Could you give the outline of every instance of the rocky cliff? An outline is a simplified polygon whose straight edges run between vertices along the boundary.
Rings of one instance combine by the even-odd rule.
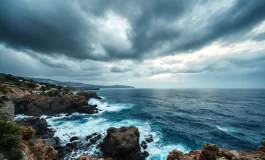
[[[7,121],[11,121],[11,123],[14,119],[14,115],[15,109],[13,102],[12,104],[12,101],[9,100],[8,97],[4,96],[0,96],[0,120]]]
[[[50,115],[62,113],[68,113],[77,112],[90,114],[97,113],[98,109],[94,106],[87,103],[87,97],[83,96],[75,95],[76,94],[62,96],[52,97],[47,96],[43,95],[31,94],[32,95],[27,95],[21,98],[15,99],[14,99],[16,115],[22,113],[28,115],[37,116],[44,115],[42,114]]]

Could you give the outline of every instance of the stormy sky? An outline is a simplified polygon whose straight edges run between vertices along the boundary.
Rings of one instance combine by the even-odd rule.
[[[220,1],[212,0],[135,0],[128,1],[118,0],[0,0],[0,72],[23,76],[45,78],[64,81],[71,81],[105,85],[121,84],[144,88],[265,88],[265,0],[224,0]]]

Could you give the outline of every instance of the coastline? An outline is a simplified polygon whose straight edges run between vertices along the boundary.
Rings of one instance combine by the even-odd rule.
[[[71,112],[71,113],[58,114],[48,115],[42,115],[40,118],[45,120],[49,126],[48,128],[55,132],[55,136],[51,137],[47,140],[53,143],[52,138],[58,137],[61,142],[59,146],[53,145],[59,152],[59,156],[61,152],[65,153],[61,155],[77,158],[85,153],[89,155],[94,151],[94,156],[99,157],[104,157],[104,153],[98,151],[102,151],[99,145],[107,135],[106,130],[97,132],[102,129],[97,129],[94,126],[100,125],[97,128],[101,128],[100,123],[104,124],[104,117],[100,117],[103,121],[95,124],[92,123],[90,127],[93,127],[94,131],[89,133],[85,133],[86,137],[95,134],[92,138],[98,142],[89,146],[89,147],[93,146],[92,152],[84,152],[84,150],[90,149],[83,145],[79,146],[78,142],[82,142],[84,137],[80,135],[66,135],[62,130],[60,134],[56,134],[55,126],[50,124],[55,122],[52,121],[57,121],[60,119],[68,118],[71,120],[75,120],[75,118],[79,118],[83,116],[83,117],[88,118],[86,113]],[[97,107],[99,106],[99,112],[94,114],[90,114],[89,119],[93,121],[88,121],[88,124],[98,119],[93,119],[93,115],[99,119],[100,113],[107,112],[111,112],[112,106],[108,107],[109,103],[104,103],[100,104],[100,100],[94,99],[88,100],[88,105],[93,105]],[[185,158],[189,157],[191,159],[197,156],[202,156],[202,150],[198,151],[193,151],[179,147],[173,146],[172,150],[176,149],[184,151],[185,154],[176,151],[168,153],[169,157],[176,156],[180,158],[178,159]],[[141,152],[145,151],[145,156],[147,155],[145,149],[142,149],[146,146],[143,144],[143,140],[146,140],[146,137],[139,138],[140,138],[137,145],[141,146]],[[145,142],[149,148],[152,143],[159,141],[156,138],[157,136],[155,132],[150,133],[154,139],[150,144]],[[243,153],[238,155],[233,155],[240,157],[244,153],[245,155],[250,156],[254,155],[257,157],[257,154],[249,153],[240,151],[232,153]],[[74,143],[70,143],[70,140],[74,137],[78,137],[77,141],[74,141]],[[127,124],[127,126],[135,125],[133,124],[135,123],[121,122],[121,124]],[[80,126],[80,133],[85,128],[83,127],[88,127],[87,129],[90,130],[87,125],[83,126]],[[16,120],[20,119],[24,119],[22,115],[18,115],[15,119]],[[117,128],[122,127],[119,125],[112,125],[107,126],[112,128],[113,126]],[[68,153],[66,155],[64,149],[67,150]],[[263,153],[259,155],[258,156],[264,156]],[[143,126],[144,128],[148,128],[147,126]],[[106,110],[102,110],[104,107]],[[63,140],[62,137],[66,137]],[[65,149],[66,148],[62,146],[69,147]],[[65,157],[60,157],[64,159]],[[125,108],[120,108],[123,109]],[[142,122],[137,122],[140,123]],[[68,129],[70,128],[65,128]],[[149,132],[151,131],[146,131]],[[141,131],[140,134],[141,136]],[[147,158],[148,160],[148,155]]]

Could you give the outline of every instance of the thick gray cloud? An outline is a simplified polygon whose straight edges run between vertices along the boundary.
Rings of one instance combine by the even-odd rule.
[[[265,1],[259,0],[239,0],[234,3],[232,7],[224,9],[209,8],[212,1],[171,0],[163,1],[159,0],[135,1],[124,1],[118,0],[114,1],[92,0],[86,1],[82,0],[76,1],[72,1],[68,0],[64,1],[42,0],[37,1],[31,0],[24,0],[18,1],[14,0],[0,1],[0,42],[10,47],[20,50],[28,50],[48,55],[64,55],[71,58],[78,59],[90,59],[104,61],[108,61],[118,59],[140,59],[175,54],[182,51],[192,51],[202,47],[212,42],[217,39],[233,34],[240,35],[254,27],[258,23],[265,19]],[[127,40],[132,45],[128,48],[122,49],[121,40],[107,42],[103,42],[98,35],[105,31],[98,30],[97,20],[107,18],[109,10],[127,20],[130,29],[126,30]],[[194,15],[189,19],[185,19],[195,8],[199,6],[209,10],[209,15],[204,25],[205,18]],[[188,24],[196,18],[196,24]],[[63,67],[60,64],[54,66]],[[106,36],[105,39],[110,37]]]
[[[218,72],[225,77],[221,80],[237,80],[243,77],[251,82],[249,75],[255,79],[255,83],[261,85],[265,77],[259,75],[265,73],[264,48],[260,47],[265,39],[265,26],[261,27],[258,31],[252,31],[263,22],[265,25],[265,0],[225,0],[221,1],[207,0],[139,0],[130,1],[118,0],[113,1],[105,0],[18,0],[1,0],[0,5],[0,72],[9,73],[22,76],[45,77],[65,81],[79,81],[98,84],[111,84],[117,82],[121,84],[130,84],[144,87],[157,83],[156,78],[161,79],[166,77],[170,80],[180,79],[184,82],[189,80],[178,75],[188,75],[192,78],[198,76],[202,83],[208,81],[202,75],[216,76]],[[218,49],[222,50],[223,54],[212,56]],[[209,47],[216,42],[220,48]],[[207,54],[197,53],[201,50]],[[236,78],[237,72],[241,74]],[[236,46],[237,50],[231,46]],[[174,82],[166,84],[172,85]]]

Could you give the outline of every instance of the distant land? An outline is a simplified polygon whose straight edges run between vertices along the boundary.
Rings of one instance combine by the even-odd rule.
[[[49,79],[42,78],[38,78],[24,77],[25,79],[32,80],[37,81],[35,82],[48,83],[58,85],[66,86],[71,88],[71,90],[86,90],[86,88],[92,90],[90,89],[98,90],[100,88],[136,88],[132,86],[120,85],[109,85],[111,86],[99,85],[87,84],[79,82],[65,82]]]

